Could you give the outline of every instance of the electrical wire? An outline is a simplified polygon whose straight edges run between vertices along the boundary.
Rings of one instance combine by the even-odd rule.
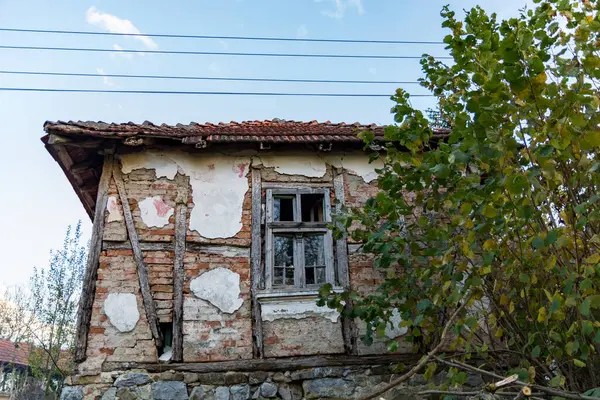
[[[181,95],[224,95],[247,96],[286,96],[291,97],[295,96],[302,97],[384,97],[390,98],[391,94],[361,93],[312,93],[302,92],[298,93],[284,92],[238,92],[216,91],[169,91],[147,90],[116,90],[94,89],[74,89],[52,88],[31,88],[9,87],[0,87],[0,91],[15,92],[49,92],[72,93],[103,93],[126,94],[158,94]],[[415,94],[410,97],[432,97],[432,94]]]
[[[394,40],[371,40],[349,39],[340,39],[326,38],[324,39],[280,37],[266,37],[226,36],[198,35],[172,34],[140,33],[126,33],[104,32],[80,31],[56,30],[28,29],[14,28],[0,28],[0,31],[9,32],[32,33],[55,34],[89,35],[102,36],[120,36],[143,37],[166,38],[208,39],[233,40],[266,41],[312,42],[335,43],[351,43],[374,44],[408,44],[431,45],[443,45],[443,42],[431,41],[416,41]]]
[[[420,59],[424,56],[366,55],[332,54],[313,54],[291,53],[254,53],[232,52],[218,52],[196,51],[168,50],[151,50],[117,49],[89,48],[55,47],[33,46],[23,46],[1,45],[0,49],[33,50],[61,51],[80,52],[99,52],[122,53],[168,54],[189,55],[245,56],[276,57],[293,57],[316,58],[342,58],[346,59],[350,58],[357,59]],[[452,57],[446,56],[434,57],[440,59],[451,59]]]
[[[114,74],[57,72],[33,71],[16,71],[0,70],[0,74],[44,76],[86,77],[117,78],[148,79],[162,79],[185,80],[229,81],[258,82],[272,82],[303,83],[324,83],[347,84],[419,84],[419,81],[381,81],[359,80],[337,80],[315,79],[289,79],[267,78],[222,77],[192,76],[147,75]]]

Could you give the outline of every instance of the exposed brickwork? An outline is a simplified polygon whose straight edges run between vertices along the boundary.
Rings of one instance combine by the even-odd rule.
[[[217,254],[212,254],[200,252],[186,252],[184,260],[186,276],[184,292],[184,362],[203,361],[216,361],[252,358],[252,341],[250,295],[250,266],[248,257],[229,257]],[[190,281],[205,272],[218,267],[227,268],[240,276],[240,296],[244,301],[241,307],[232,314],[224,313],[207,301],[196,298],[190,291]]]
[[[157,353],[145,315],[139,288],[137,273],[131,250],[107,250],[102,252],[98,272],[96,294],[94,299],[90,330],[88,338],[87,360],[79,366],[80,373],[90,374],[99,373],[103,361],[121,361],[144,360],[149,363],[158,361]],[[140,317],[134,329],[129,332],[120,332],[112,325],[104,311],[104,302],[110,293],[132,293],[136,295]]]
[[[311,318],[293,319],[281,319],[270,322],[265,320],[263,324],[264,349],[266,357],[278,357],[304,355],[331,354],[340,354],[344,352],[341,322],[334,323],[327,319],[320,317],[309,317]]]

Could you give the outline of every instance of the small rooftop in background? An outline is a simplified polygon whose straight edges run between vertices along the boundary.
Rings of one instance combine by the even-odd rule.
[[[5,364],[13,364],[21,366],[27,366],[28,362],[30,345],[26,343],[16,343],[9,340],[0,339],[0,365]]]

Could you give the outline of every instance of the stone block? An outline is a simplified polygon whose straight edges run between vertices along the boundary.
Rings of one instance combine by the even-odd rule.
[[[278,393],[280,397],[284,400],[299,400],[303,398],[303,391],[301,385],[283,383],[279,385]]]
[[[248,385],[238,385],[234,386],[231,386],[229,390],[230,392],[230,396],[231,400],[246,400],[250,398],[250,389]]]
[[[276,384],[267,381],[263,383],[260,387],[260,395],[267,398],[273,398],[277,396],[278,388]]]
[[[130,373],[126,373],[119,376],[114,383],[114,386],[118,388],[144,385],[151,382],[151,377],[147,373],[135,372]]]
[[[101,398],[101,400],[115,400],[116,398],[117,388],[113,387],[111,387],[104,392]]]
[[[83,400],[83,392],[82,387],[78,386],[66,386],[68,387],[64,387],[61,393],[60,400]]]
[[[268,377],[269,376],[268,372],[264,371],[253,371],[255,372],[250,372],[248,375],[249,383],[254,385],[256,384],[260,384],[265,381]]]
[[[178,381],[160,381],[152,384],[152,400],[188,400],[187,388],[184,382]]]
[[[320,379],[316,379],[303,382],[303,388],[306,398],[312,399],[325,397],[342,398],[350,398],[356,388],[356,383],[342,379],[336,378],[322,378]]]

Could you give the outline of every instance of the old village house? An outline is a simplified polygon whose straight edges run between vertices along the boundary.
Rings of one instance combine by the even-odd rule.
[[[360,243],[334,239],[328,225],[341,206],[358,207],[377,192],[375,169],[381,164],[370,164],[357,133],[368,129],[381,138],[384,127],[275,120],[220,124],[163,125],[74,122],[47,122],[43,142],[65,173],[94,224],[77,330],[77,374],[70,378],[66,396],[71,399],[158,398],[188,399],[311,398],[356,398],[391,380],[390,363],[414,358],[405,344],[394,356],[386,353],[386,339],[402,340],[403,329],[395,322],[373,346],[365,346],[359,339],[363,327],[358,322],[343,318],[337,311],[315,305],[318,289],[325,282],[340,290],[348,287],[363,292],[375,289],[381,278],[371,265],[369,256],[359,252]]]

